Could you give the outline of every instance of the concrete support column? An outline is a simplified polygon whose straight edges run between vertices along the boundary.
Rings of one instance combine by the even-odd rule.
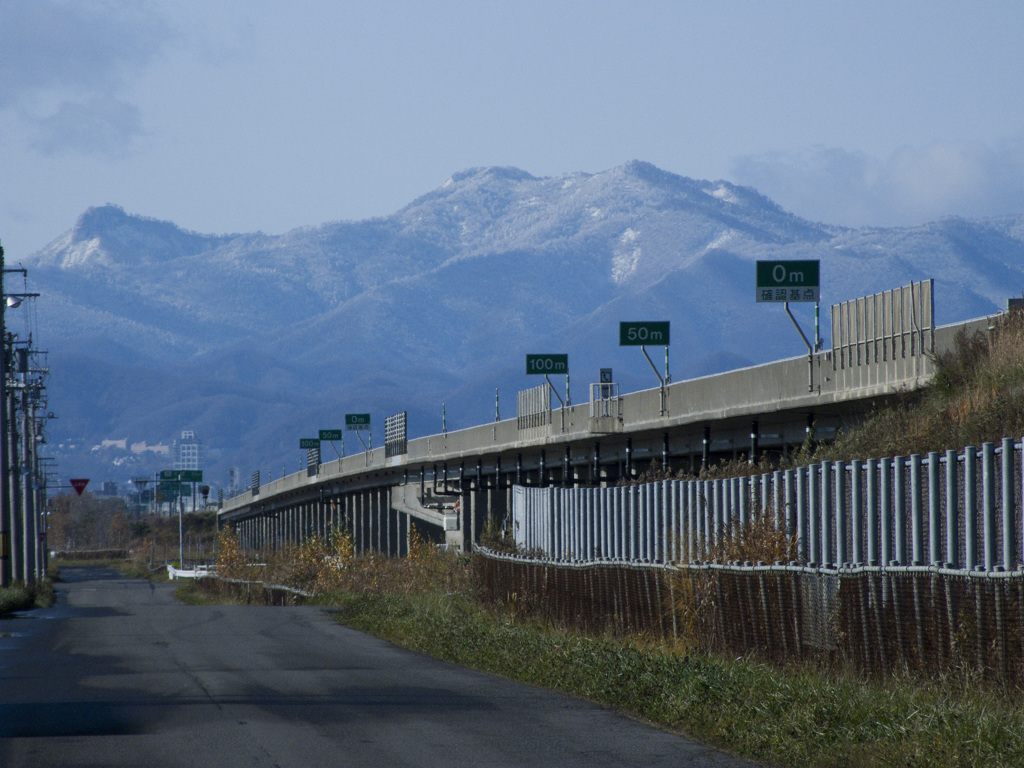
[[[361,527],[360,518],[359,500],[360,496],[359,492],[354,492],[349,495],[347,502],[349,518],[351,522],[351,532],[353,540],[353,549],[356,554],[360,554],[362,550],[362,544],[360,539]]]
[[[463,552],[470,552],[475,544],[478,540],[479,532],[478,522],[479,516],[479,499],[480,491],[478,486],[475,482],[470,497],[470,507],[469,511],[470,521],[470,526],[468,532],[468,536],[464,537],[463,548]]]
[[[392,529],[390,504],[385,495],[386,488],[379,488],[377,494],[380,507],[382,539],[382,554],[389,557],[393,554],[391,545]]]
[[[379,493],[378,489],[371,489],[368,493],[371,539],[371,550],[378,553],[382,552],[381,543],[382,523],[381,519]]]
[[[369,491],[365,491],[359,492],[360,512],[360,519],[362,550],[365,554],[372,551],[372,531],[370,523],[370,504]]]
[[[703,432],[701,469],[708,469],[710,465],[711,443],[711,431],[709,426],[705,426]]]

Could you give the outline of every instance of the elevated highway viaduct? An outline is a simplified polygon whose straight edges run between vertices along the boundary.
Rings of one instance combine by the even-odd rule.
[[[833,346],[802,356],[618,396],[613,388],[592,385],[589,402],[518,414],[516,418],[409,440],[334,460],[250,489],[223,502],[218,522],[235,526],[246,549],[275,549],[335,525],[349,526],[359,552],[406,553],[410,526],[433,539],[468,551],[489,528],[505,523],[515,485],[606,485],[637,477],[650,469],[697,472],[704,465],[724,459],[753,459],[765,453],[784,454],[810,439],[829,440],[838,429],[862,419],[880,405],[927,385],[934,375],[936,355],[954,348],[957,333],[984,331],[991,322],[986,318],[935,328],[931,323],[930,304],[910,322],[881,329],[871,322],[845,323],[833,307]]]

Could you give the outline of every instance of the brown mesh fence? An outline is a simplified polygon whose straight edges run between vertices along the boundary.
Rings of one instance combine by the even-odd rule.
[[[533,616],[585,632],[642,634],[675,641],[707,652],[754,656],[775,663],[816,660],[842,664],[869,675],[884,675],[899,670],[930,676],[965,673],[1024,689],[1024,573],[986,574],[919,568],[826,570],[781,566],[702,565],[672,568],[619,564],[567,565],[481,553],[475,559],[483,599],[517,616]]]

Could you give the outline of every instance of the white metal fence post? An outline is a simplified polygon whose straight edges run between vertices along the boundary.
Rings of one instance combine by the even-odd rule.
[[[985,442],[982,446],[982,474],[983,496],[982,504],[984,561],[985,570],[990,571],[994,568],[996,557],[995,489],[994,472],[994,442]]]
[[[946,450],[945,458],[946,510],[946,567],[955,568],[960,564],[959,551],[960,547],[959,541],[957,475],[958,461],[956,450]]]
[[[832,554],[832,549],[834,541],[834,529],[832,483],[832,462],[824,460],[821,464],[820,479],[821,487],[820,501],[821,505],[820,513],[821,517],[821,557],[820,564],[826,566],[833,563]]]
[[[977,449],[973,446],[968,446],[964,452],[964,514],[965,536],[965,552],[964,567],[968,570],[974,570],[978,564],[978,513],[977,490]]]
[[[941,495],[940,475],[941,465],[939,452],[930,452],[928,456],[929,524],[928,538],[929,542],[929,563],[937,566],[942,564],[941,529]]]
[[[865,562],[863,531],[863,463],[859,460],[852,460],[851,465],[851,508],[850,513],[852,537],[852,562],[856,565],[861,565]]]
[[[893,460],[893,479],[894,493],[893,516],[894,550],[896,563],[900,565],[907,565],[907,529],[906,476],[906,459],[902,456],[896,456]]]
[[[1012,571],[1016,565],[1016,542],[1014,518],[1015,495],[1014,490],[1014,443],[1012,438],[1003,438],[1002,443],[1002,493],[1002,527],[1003,549],[1002,564],[1005,571]]]
[[[912,565],[924,565],[924,559],[922,479],[921,475],[922,463],[920,454],[912,454],[910,459],[911,501],[910,507],[911,513]]]

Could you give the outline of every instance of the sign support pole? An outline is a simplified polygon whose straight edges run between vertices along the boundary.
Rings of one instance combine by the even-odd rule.
[[[557,390],[549,379],[548,374],[544,374],[546,382],[547,382],[551,391],[559,402],[560,406],[564,408],[565,403],[559,394]]]
[[[815,352],[820,351],[822,347],[822,341],[821,343],[819,320],[820,308],[820,304],[817,300],[815,303]]]
[[[789,302],[784,302],[784,308],[805,344],[808,350],[808,391],[812,393],[814,388],[813,381],[813,361],[815,349],[808,340],[791,311],[789,306]],[[816,323],[816,346],[819,342],[817,338],[817,320]]]
[[[619,323],[619,346],[639,346],[642,352],[658,379],[660,391],[660,410],[663,417],[667,411],[667,386],[671,381],[669,366],[670,321],[625,321]],[[664,345],[665,365],[665,372],[663,377],[645,349],[648,344],[659,346]]]
[[[551,381],[548,374],[544,374],[545,379],[551,391],[559,401],[560,405],[560,410],[561,430],[564,431],[565,421],[565,415],[564,411],[566,403],[561,397]],[[566,395],[568,398],[568,374],[566,374]]]
[[[655,365],[646,351],[645,346],[641,345],[641,351],[654,371],[659,381],[660,387],[660,401],[661,415],[664,415],[666,410],[666,381],[668,377],[668,345],[665,346],[666,364],[666,376],[663,378]]]

